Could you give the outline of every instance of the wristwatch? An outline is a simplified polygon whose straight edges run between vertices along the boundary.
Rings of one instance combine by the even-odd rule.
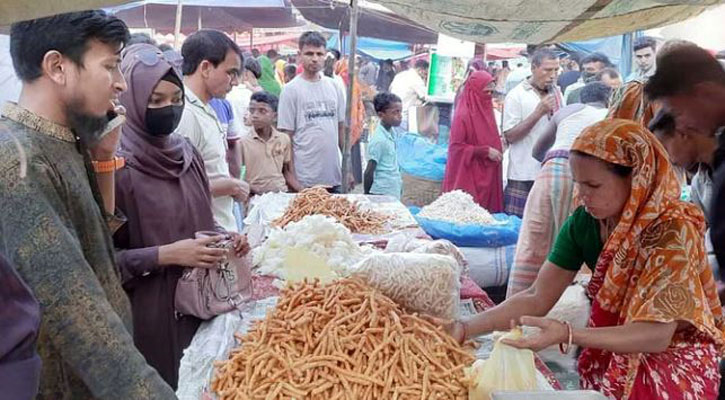
[[[96,173],[107,173],[114,172],[124,167],[125,165],[125,158],[121,157],[115,157],[111,160],[103,161],[92,161],[93,168]]]

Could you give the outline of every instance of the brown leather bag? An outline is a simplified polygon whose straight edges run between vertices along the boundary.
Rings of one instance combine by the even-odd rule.
[[[177,283],[175,298],[175,306],[177,313],[184,315],[190,315],[207,320],[219,315],[236,309],[238,310],[252,298],[252,279],[249,256],[238,257],[234,254],[233,241],[227,235],[219,241],[208,246],[229,249],[229,254],[220,264],[217,268],[186,268],[182,276]],[[196,238],[215,236],[222,236],[217,232],[196,232]]]

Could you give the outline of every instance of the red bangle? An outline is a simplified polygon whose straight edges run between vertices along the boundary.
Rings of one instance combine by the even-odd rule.
[[[567,321],[562,321],[560,322],[567,326],[568,338],[566,343],[560,343],[559,346],[560,352],[565,355],[569,353],[571,349],[572,345],[573,337],[573,330],[571,324]]]

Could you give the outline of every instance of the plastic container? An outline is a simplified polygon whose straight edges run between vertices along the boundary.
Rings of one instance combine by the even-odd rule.
[[[576,390],[574,391],[543,391],[521,392],[497,392],[492,394],[492,400],[575,400],[608,400],[605,396],[598,392],[586,390]]]

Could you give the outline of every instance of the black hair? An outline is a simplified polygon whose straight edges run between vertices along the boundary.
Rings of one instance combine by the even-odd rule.
[[[429,67],[429,62],[426,60],[420,59],[415,62],[414,67],[416,69],[423,69],[427,70]]]
[[[268,104],[272,109],[273,111],[277,112],[278,108],[278,97],[273,94],[266,91],[260,91],[252,94],[251,101],[255,101],[255,102]]]
[[[386,59],[382,61],[381,64],[384,65],[386,64],[392,66],[390,67],[394,66],[394,64],[392,60],[390,59]]]
[[[328,54],[329,53],[332,53],[336,61],[340,60],[341,58],[341,52],[336,49],[329,48],[331,49],[327,49]]]
[[[162,45],[161,43],[158,47],[162,52],[171,51],[173,51],[174,50],[172,46],[168,44],[164,43]]]
[[[132,33],[126,45],[127,47],[136,44],[149,44],[154,46],[158,46],[157,45],[156,41],[152,39],[150,35],[146,33]]]
[[[304,46],[309,46],[317,48],[321,47],[326,48],[327,42],[320,32],[314,31],[307,31],[302,34],[299,39],[298,46],[301,52]]]
[[[244,59],[244,64],[243,68],[246,70],[250,71],[257,79],[261,78],[262,74],[262,68],[260,64],[255,58],[251,57],[248,57]]]
[[[706,82],[716,82],[725,86],[725,70],[719,62],[707,51],[695,45],[682,45],[671,49],[666,53],[658,56],[656,73],[649,78],[644,90],[646,95],[650,100],[654,100],[687,92],[692,89],[698,84]]]
[[[296,74],[297,68],[298,67],[294,64],[290,64],[288,63],[284,68],[284,73],[287,74]]]
[[[582,59],[581,53],[577,52],[574,52],[570,53],[568,58],[575,63],[580,67],[581,67],[581,57]]]
[[[388,92],[381,92],[376,95],[373,100],[374,108],[377,113],[381,112],[385,112],[392,104],[397,103],[402,103],[401,99],[396,95],[392,93]]]
[[[266,54],[268,58],[273,59],[277,57],[278,57],[278,52],[274,49],[269,49]]]
[[[183,61],[182,71],[184,75],[191,75],[195,73],[201,63],[206,60],[216,67],[223,62],[229,50],[235,52],[244,62],[241,50],[237,44],[224,33],[218,30],[204,29],[197,32],[191,35],[185,40],[181,50]]]
[[[31,82],[42,76],[42,60],[49,51],[56,50],[79,66],[83,66],[83,58],[88,48],[89,41],[96,40],[108,45],[121,47],[127,43],[130,37],[126,24],[120,19],[101,10],[67,13],[12,24],[10,36],[10,51],[15,71],[18,77],[25,82]]]
[[[633,47],[635,52],[646,48],[652,48],[653,52],[656,52],[657,43],[655,39],[651,37],[646,36],[642,36],[644,37],[637,38],[634,43]]]
[[[581,102],[585,104],[592,103],[602,103],[608,105],[612,90],[609,86],[599,81],[595,81],[586,84],[582,89],[580,93],[580,98]]]
[[[676,121],[674,115],[670,112],[662,109],[655,115],[648,125],[648,129],[653,133],[658,136],[668,137],[675,133],[676,127]]]
[[[598,160],[604,163],[608,169],[616,175],[622,178],[628,177],[632,174],[633,168],[628,166],[623,165],[610,162],[599,158],[590,154],[581,151],[575,150],[570,150],[570,153],[578,156],[590,158]]]
[[[536,52],[539,48],[539,45],[534,45],[530,44],[526,46],[525,54],[529,56],[530,57],[532,57]]]
[[[601,81],[603,76],[605,75],[612,79],[620,78],[620,74],[617,70],[613,68],[608,67],[603,69],[598,73],[597,74],[595,79],[599,81]]]
[[[532,56],[531,63],[534,67],[538,67],[542,65],[545,60],[558,60],[558,54],[552,50],[548,48],[540,48],[534,52]]]
[[[251,54],[255,57],[256,57],[260,55],[261,54],[259,49],[258,48],[254,48],[251,50]],[[255,55],[256,53],[256,56]]]
[[[509,67],[509,63],[508,60],[503,60],[502,63],[502,68],[507,68]]]
[[[611,67],[612,65],[611,61],[607,56],[603,54],[598,52],[593,53],[589,54],[582,59],[580,65],[584,66],[583,65],[597,62],[602,63],[604,67]]]

